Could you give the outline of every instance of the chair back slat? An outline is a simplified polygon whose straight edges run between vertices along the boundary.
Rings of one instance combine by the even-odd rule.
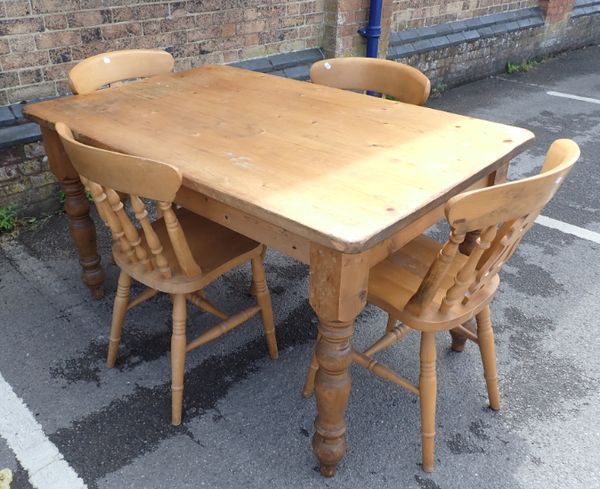
[[[125,237],[132,249],[135,251],[136,261],[140,261],[147,271],[151,271],[154,269],[146,251],[142,245],[142,239],[135,226],[131,221],[125,210],[125,208],[118,193],[109,188],[105,188],[105,192],[112,211],[116,216],[119,221],[124,232]]]
[[[80,177],[85,187],[91,194],[99,213],[102,217],[105,223],[109,228],[114,242],[118,243],[122,253],[126,255],[129,263],[137,262],[137,258],[134,250],[127,239],[120,221],[114,212],[109,202],[103,187],[100,185],[87,179],[85,176],[81,175]]]
[[[390,96],[401,102],[417,105],[422,105],[427,101],[430,91],[430,81],[424,74],[417,69],[398,62],[374,58],[354,57],[326,59],[315,63],[310,68],[310,77],[313,83],[349,90],[368,91],[376,92],[384,96]]]
[[[175,214],[170,204],[165,202],[158,202],[159,207],[162,212],[168,234],[180,267],[187,276],[190,277],[197,275],[201,272],[200,267],[194,259],[183,231]]]
[[[491,247],[491,242],[496,234],[497,230],[496,226],[491,226],[482,231],[473,248],[466,262],[456,275],[454,285],[448,289],[445,296],[440,305],[440,312],[444,314],[448,312],[455,304],[462,303],[466,293],[469,291],[472,284],[475,279],[477,266],[481,257],[487,249]]]
[[[131,194],[130,199],[132,207],[135,213],[136,218],[140,224],[142,228],[148,245],[155,258],[156,264],[163,277],[168,279],[172,277],[172,272],[168,262],[163,253],[163,246],[159,239],[150,222],[148,217],[148,213],[144,204],[138,196],[132,195]]]
[[[104,86],[128,80],[148,77],[171,72],[175,63],[173,57],[165,51],[157,49],[131,49],[104,53],[93,56],[78,63],[69,73],[69,86],[74,94],[85,94],[93,92]]]
[[[502,224],[493,242],[480,259],[477,266],[477,275],[469,287],[468,292],[463,300],[463,305],[468,302],[469,297],[485,286],[494,276],[498,274],[501,268],[512,255],[523,237],[535,222],[540,211]]]
[[[579,148],[575,142],[565,139],[555,141],[550,148],[540,174],[529,178],[463,193],[451,199],[446,206],[446,216],[451,228],[450,238],[430,267],[418,290],[413,294],[406,307],[414,314],[420,314],[432,303],[449,271],[454,270],[453,261],[458,258],[457,248],[468,232],[478,232],[479,236],[468,258],[461,255],[461,264],[453,279],[453,285],[446,290],[439,307],[439,313],[446,314],[456,305],[467,305],[471,297],[488,284],[498,273],[503,265],[510,257],[543,208],[552,198],[579,157]]]
[[[452,232],[448,241],[440,251],[436,259],[432,264],[415,294],[411,298],[406,305],[406,309],[418,316],[427,308],[434,298],[458,251],[460,244],[464,241],[465,233]]]
[[[148,272],[157,269],[164,278],[171,278],[176,264],[189,277],[199,275],[201,271],[192,254],[176,215],[172,209],[171,204],[182,181],[181,173],[175,168],[164,163],[96,148],[79,143],[65,124],[57,123],[56,128],[69,159],[90,191],[104,219],[108,224],[113,236],[113,241],[118,242],[121,250],[132,262],[139,262]],[[164,246],[149,220],[147,211],[141,197],[153,200],[162,212],[168,235],[178,263],[170,263],[163,252]],[[151,252],[151,257],[145,249],[139,230],[130,218],[120,197],[118,192],[129,194],[132,209],[141,228],[146,243]]]

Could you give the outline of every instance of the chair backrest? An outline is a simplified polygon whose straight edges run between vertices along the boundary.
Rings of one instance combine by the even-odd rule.
[[[310,77],[313,83],[349,90],[370,91],[378,93],[384,96],[390,96],[399,101],[415,105],[422,105],[427,101],[430,91],[430,81],[424,74],[417,69],[398,62],[374,58],[353,57],[335,58],[318,61],[311,66]]]
[[[412,297],[407,305],[411,312],[418,314],[426,309],[437,294],[445,276],[452,267],[452,262],[456,259],[459,245],[464,241],[466,233],[476,231],[481,232],[468,258],[454,278],[454,283],[446,292],[440,307],[440,313],[446,313],[456,304],[468,305],[470,298],[493,279],[513,253],[522,238],[532,225],[544,206],[550,201],[579,157],[579,148],[574,141],[566,139],[554,141],[548,152],[540,174],[529,178],[463,193],[450,199],[446,207],[446,216],[451,228],[450,238],[430,268],[419,289]]]
[[[174,265],[163,254],[163,247],[149,220],[147,211],[141,198],[154,199],[162,212],[166,227],[179,267],[189,278],[201,273],[200,267],[193,258],[186,238],[171,205],[176,193],[182,184],[182,176],[178,169],[165,163],[97,148],[83,144],[75,140],[71,131],[65,124],[59,122],[55,126],[68,157],[79,174],[83,184],[91,194],[102,218],[110,228],[113,239],[131,262],[140,262],[147,271],[158,269],[164,278],[171,278]],[[129,194],[131,206],[153,256],[149,256],[143,246],[139,230],[131,220],[120,197],[118,192]]]
[[[174,65],[174,58],[165,51],[157,49],[132,49],[104,53],[93,56],[82,61],[72,68],[69,74],[69,86],[74,94],[84,94],[92,92],[104,86],[127,80],[148,77],[171,72]]]

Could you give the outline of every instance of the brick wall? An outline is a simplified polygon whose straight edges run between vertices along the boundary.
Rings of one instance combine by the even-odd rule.
[[[48,166],[48,162],[41,142],[34,142],[23,145],[16,145],[9,148],[0,149],[0,206],[10,204],[15,205],[20,215],[37,215],[43,212],[54,211],[59,207],[58,186],[55,179]]]
[[[539,0],[393,0],[392,31],[396,31],[438,24],[511,10],[538,6]]]
[[[176,69],[184,69],[205,63],[224,63],[320,46],[323,32],[324,0],[198,0],[176,1],[144,0],[0,0],[0,106],[21,101],[67,93],[66,75],[75,62],[97,53],[116,49],[161,47],[172,52],[176,59]]]
[[[589,45],[600,41],[600,16],[594,15],[575,18],[557,29],[548,29],[547,25],[477,40],[473,42],[466,42],[440,49],[410,56],[398,60],[423,70],[431,80],[432,84],[443,83],[448,86],[454,86],[504,71],[508,61],[521,62],[570,49]]]
[[[572,9],[575,0],[540,0],[540,6],[545,13],[547,19],[549,23],[555,23],[564,20],[567,15]]]

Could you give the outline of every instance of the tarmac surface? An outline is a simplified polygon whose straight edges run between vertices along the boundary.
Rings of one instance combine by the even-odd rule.
[[[412,394],[353,366],[353,390],[348,409],[348,453],[333,479],[321,478],[310,447],[315,401],[300,395],[316,332],[315,316],[307,302],[307,267],[270,250],[266,258],[267,278],[272,293],[281,358],[270,361],[257,319],[187,357],[183,425],[170,426],[169,299],[160,295],[129,313],[117,367],[109,370],[104,363],[117,268],[110,264],[108,234],[98,236],[107,277],[105,299],[93,300],[79,280],[79,268],[63,216],[55,216],[40,225],[0,239],[0,376],[19,397],[67,463],[89,489],[164,488],[414,488],[418,489],[487,488],[600,488],[600,239],[600,188],[600,46],[594,46],[552,58],[528,73],[496,76],[453,89],[430,101],[432,107],[528,128],[538,136],[532,147],[513,161],[509,177],[516,178],[536,173],[552,140],[563,137],[574,138],[581,146],[583,156],[543,215],[591,231],[586,239],[536,223],[502,273],[500,290],[492,306],[503,409],[493,413],[488,407],[478,350],[471,344],[460,354],[449,351],[449,335],[439,335],[436,470],[431,475],[421,471],[418,401]],[[227,311],[252,302],[248,295],[249,269],[234,271],[212,286],[207,294]],[[413,334],[379,358],[412,380],[418,377],[418,334]],[[9,467],[14,473],[13,489],[61,487],[27,472],[0,432],[0,468]],[[369,305],[358,318],[355,342],[364,346],[384,328],[385,316]],[[190,310],[190,335],[214,322],[209,316]],[[443,225],[431,230],[440,239],[446,238]],[[579,96],[576,100],[547,92]]]

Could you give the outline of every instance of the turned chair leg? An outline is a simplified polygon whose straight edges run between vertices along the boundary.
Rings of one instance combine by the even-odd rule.
[[[125,316],[129,302],[129,294],[132,281],[131,277],[122,270],[118,280],[118,285],[113,307],[111,329],[109,339],[109,344],[106,363],[108,368],[112,368],[115,364],[119,346],[122,333],[123,325]]]
[[[256,291],[255,286],[254,279],[253,279],[250,286],[249,293],[251,296],[256,297]],[[268,247],[264,246],[260,256],[261,256],[261,260],[264,261],[264,258],[266,254],[267,248]]]
[[[173,327],[171,341],[171,357],[172,379],[172,424],[176,426],[181,424],[182,418],[183,390],[183,384],[185,367],[186,347],[187,343],[186,336],[186,296],[182,294],[172,295],[173,301],[173,311],[172,315]]]
[[[455,352],[462,352],[464,349],[467,341],[467,337],[461,334],[455,330],[449,330],[452,340],[451,349]],[[468,322],[463,324],[464,328],[469,330],[475,334],[476,328],[475,322],[471,318]]]
[[[315,382],[316,374],[319,368],[317,359],[316,352],[317,345],[320,340],[320,334],[317,334],[317,337],[313,351],[303,390],[303,396],[308,397],[312,395],[314,391]]]
[[[491,409],[496,410],[500,409],[500,398],[497,378],[496,359],[493,329],[492,328],[490,308],[488,304],[480,313],[476,315],[479,347],[483,365],[484,375],[487,387],[489,400]]]
[[[393,331],[396,325],[397,321],[397,319],[390,314],[389,314],[385,332],[388,333]]]
[[[432,472],[434,464],[435,440],[436,394],[437,396],[436,369],[436,355],[435,332],[421,332],[420,357],[420,370],[419,385],[421,418],[422,440],[422,467],[425,472]]]
[[[278,349],[274,326],[272,306],[270,294],[267,287],[265,273],[263,265],[263,254],[252,259],[253,288],[258,304],[261,308],[261,314],[264,333],[270,355],[272,359],[278,358]]]

